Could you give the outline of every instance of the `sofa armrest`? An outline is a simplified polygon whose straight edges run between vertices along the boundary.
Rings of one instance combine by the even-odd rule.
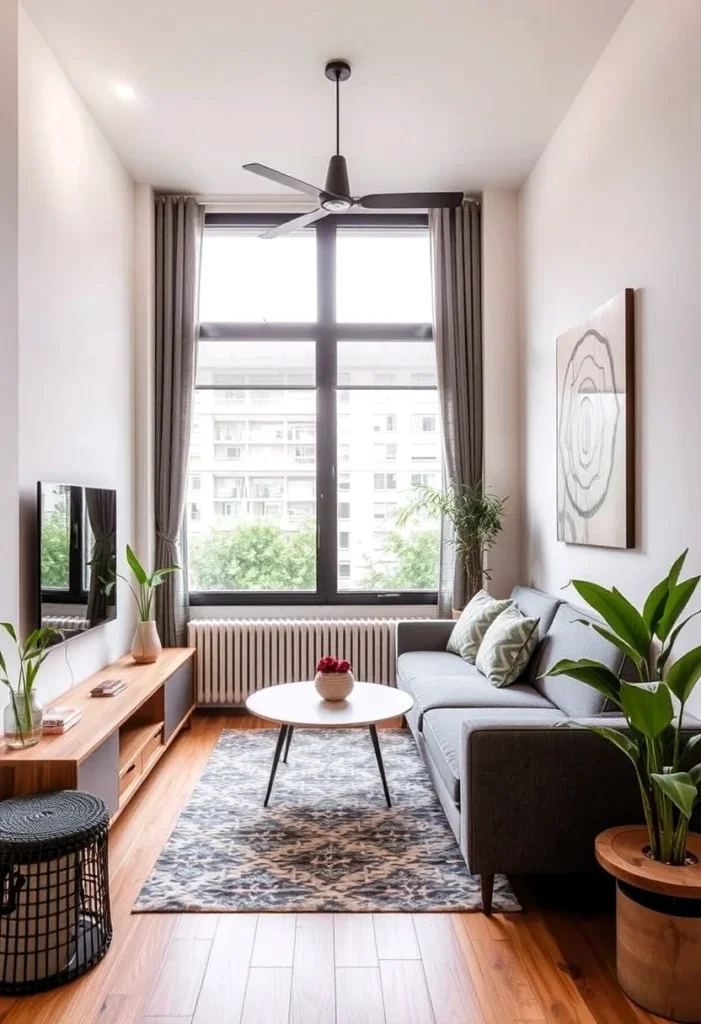
[[[453,620],[418,620],[398,621],[396,629],[396,653],[397,659],[401,654],[415,651],[445,651],[448,639],[455,625]]]
[[[465,717],[461,732],[461,847],[472,873],[543,873],[586,870],[594,867],[594,839],[604,828],[644,822],[635,771],[626,757],[607,740],[586,729],[556,728],[550,712],[481,709]],[[615,713],[584,721],[625,729],[625,720]]]

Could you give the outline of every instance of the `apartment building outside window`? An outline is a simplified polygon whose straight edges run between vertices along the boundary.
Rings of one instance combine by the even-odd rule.
[[[187,516],[190,587],[193,603],[386,603],[436,600],[440,530],[436,521],[421,519],[398,530],[395,516],[418,484],[441,481],[441,457],[434,346],[432,341],[430,259],[426,217],[328,217],[315,226],[272,241],[257,237],[276,218],[209,214],[206,223],[202,262],[198,366],[191,446],[190,491],[198,491]]]

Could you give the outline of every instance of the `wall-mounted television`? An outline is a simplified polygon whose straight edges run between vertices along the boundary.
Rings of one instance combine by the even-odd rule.
[[[38,482],[38,528],[39,626],[52,627],[60,631],[66,639],[94,628],[117,617],[117,588],[106,586],[114,577],[116,565],[117,509],[116,490],[46,482]]]

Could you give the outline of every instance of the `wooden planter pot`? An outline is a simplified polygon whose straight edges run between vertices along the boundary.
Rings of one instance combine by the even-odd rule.
[[[647,830],[637,825],[608,829],[596,838],[596,856],[601,866],[617,879],[617,973],[620,986],[632,1000],[652,1012],[676,1022],[701,1022],[701,835],[689,834],[688,851],[698,859],[694,865],[676,867],[652,861],[642,852],[648,843]]]

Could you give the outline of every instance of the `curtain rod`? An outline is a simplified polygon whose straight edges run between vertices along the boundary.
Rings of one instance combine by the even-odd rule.
[[[205,194],[194,192],[175,193],[164,189],[153,190],[156,196],[177,194],[190,195],[197,199],[208,210],[224,212],[273,213],[305,213],[316,209],[315,204],[302,197],[267,194]],[[482,197],[480,192],[465,193],[464,203],[480,204]],[[361,210],[360,213],[368,213]]]

